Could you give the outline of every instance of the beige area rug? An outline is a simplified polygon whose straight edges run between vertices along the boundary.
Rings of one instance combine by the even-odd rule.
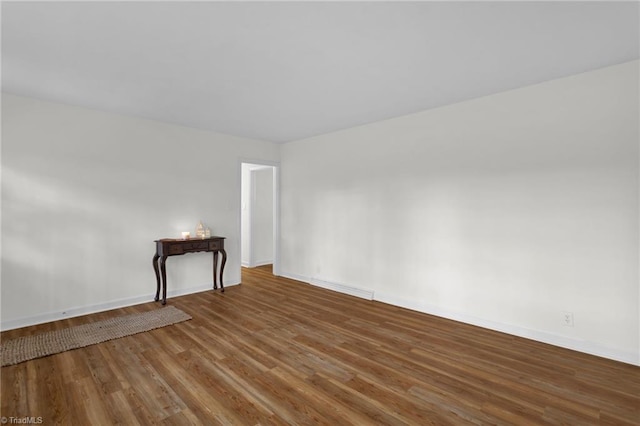
[[[59,330],[51,331],[36,335],[20,337],[6,341],[0,343],[2,366],[14,365],[29,360],[95,344],[159,328],[192,319],[192,317],[180,310],[172,306],[169,306],[147,312],[127,315]]]

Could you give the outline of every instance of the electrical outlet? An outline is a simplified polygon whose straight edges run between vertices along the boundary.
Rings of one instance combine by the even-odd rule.
[[[573,327],[574,325],[574,320],[573,313],[571,312],[564,311],[563,314],[563,324],[566,326]]]

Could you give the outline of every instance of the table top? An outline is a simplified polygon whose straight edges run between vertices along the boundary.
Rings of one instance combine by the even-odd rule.
[[[181,238],[165,238],[157,240],[153,240],[156,242],[180,242],[201,241],[208,241],[213,240],[226,239],[226,237],[216,236],[212,236],[210,237],[193,237],[185,239]]]

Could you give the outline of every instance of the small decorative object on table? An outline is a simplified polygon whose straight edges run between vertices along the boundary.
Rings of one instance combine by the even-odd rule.
[[[200,220],[196,228],[196,237],[199,238],[205,238],[205,231],[203,223]]]

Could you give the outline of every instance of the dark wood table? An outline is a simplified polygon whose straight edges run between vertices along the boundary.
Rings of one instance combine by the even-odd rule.
[[[218,266],[218,253],[222,253],[222,261],[219,275],[221,291],[224,292],[223,279],[223,273],[226,262],[227,256],[224,246],[225,237],[214,236],[206,238],[176,239],[165,239],[155,240],[156,246],[156,252],[153,258],[153,266],[157,281],[157,289],[154,301],[159,301],[160,291],[162,286],[162,305],[166,304],[167,281],[166,278],[166,260],[169,256],[182,255],[186,253],[203,252],[213,252],[213,290],[217,289],[218,276],[217,272]]]

